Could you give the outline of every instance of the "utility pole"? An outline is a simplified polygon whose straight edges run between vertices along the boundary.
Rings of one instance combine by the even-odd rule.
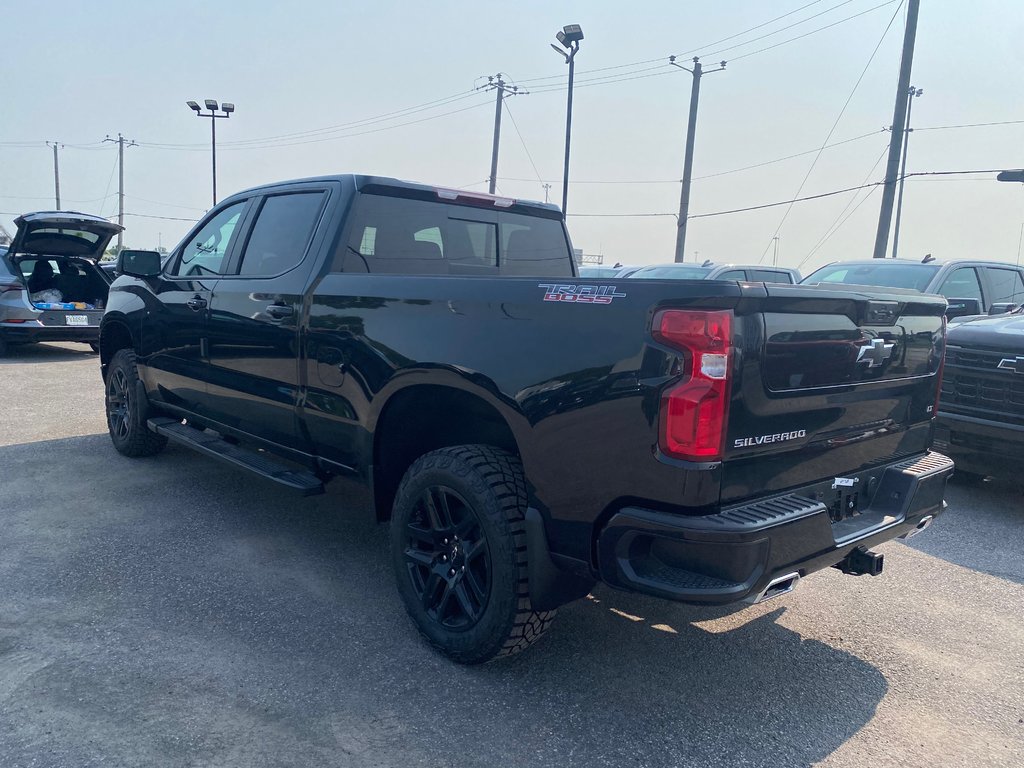
[[[777,235],[773,237],[774,250],[773,255],[773,266],[778,266],[778,246],[779,238]]]
[[[124,137],[119,133],[117,139],[112,139],[109,135],[103,140],[106,142],[118,143],[118,164],[119,188],[118,197],[119,201],[118,210],[118,223],[122,230],[118,232],[117,239],[117,248],[119,252],[123,246],[124,208],[124,149],[126,145]],[[138,146],[134,140],[127,144],[127,146]]]
[[[47,141],[46,144],[52,147],[53,151],[54,167],[55,201],[56,210],[61,211],[59,173],[58,152],[58,148],[63,148],[64,145],[54,141],[53,142]]]
[[[674,261],[680,263],[684,261],[686,231],[692,175],[692,167],[696,125],[701,79],[703,75],[725,70],[726,62],[722,61],[717,69],[704,71],[698,57],[693,57],[693,69],[685,67],[675,62],[675,56],[669,56],[669,63],[692,74],[692,82],[689,115],[685,148],[683,176],[679,212],[677,222],[677,235]]]
[[[491,163],[488,192],[493,195],[496,190],[497,169],[501,122],[503,109],[502,104],[506,94],[510,96],[528,92],[519,90],[518,86],[510,86],[502,79],[502,75],[499,73],[493,76],[488,76],[488,85],[483,88],[487,90],[493,89],[496,93],[495,113]]]
[[[549,192],[552,185],[549,183],[543,183],[542,186],[544,190],[545,198],[545,203],[549,203]]]
[[[923,89],[910,86],[907,96],[907,110],[905,123],[901,166],[893,238],[892,258],[897,259],[904,189],[906,174],[906,167],[909,144],[909,134],[912,130],[911,126],[911,116],[913,99],[923,94]]]
[[[897,174],[901,158],[908,104],[908,99],[920,0],[908,0],[908,8],[900,71],[892,127],[892,139],[890,143],[878,225],[873,255],[874,258],[885,258],[888,248],[888,239],[895,199]]]

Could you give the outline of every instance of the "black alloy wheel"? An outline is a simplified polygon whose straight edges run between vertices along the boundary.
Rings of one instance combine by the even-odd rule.
[[[416,502],[414,511],[407,526],[406,546],[404,552],[409,577],[428,617],[450,630],[466,630],[477,623],[486,607],[490,588],[490,560],[486,541],[475,513],[466,501],[452,488],[434,484],[423,490]]]
[[[134,457],[150,456],[159,452],[166,446],[167,438],[149,430],[146,424],[146,417],[149,407],[138,374],[135,355],[131,349],[121,349],[115,353],[108,366],[105,388],[105,407],[109,434],[116,450],[125,456]]]
[[[391,558],[399,593],[413,623],[428,643],[458,663],[477,664],[519,653],[540,638],[553,620],[555,611],[535,611],[531,600],[525,515],[529,502],[525,476],[518,456],[489,445],[461,445],[437,449],[418,458],[407,470],[397,490],[391,518]]]

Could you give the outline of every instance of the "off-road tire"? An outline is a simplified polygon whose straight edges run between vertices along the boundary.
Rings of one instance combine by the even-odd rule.
[[[529,596],[525,515],[528,501],[523,469],[518,458],[502,450],[484,445],[463,445],[436,450],[417,459],[406,473],[397,491],[391,523],[391,553],[398,589],[413,622],[426,641],[457,663],[476,664],[516,654],[534,643],[548,628],[557,612],[533,610]],[[478,619],[468,627],[454,631],[429,615],[406,553],[411,541],[409,527],[422,513],[422,497],[430,489],[439,487],[450,489],[459,495],[478,523],[477,535],[485,540],[489,571],[489,588]]]
[[[142,457],[155,455],[164,449],[167,443],[167,438],[148,429],[145,422],[146,404],[138,402],[139,382],[135,353],[130,349],[121,349],[115,353],[108,366],[105,384],[105,402],[108,430],[116,450],[127,457]]]

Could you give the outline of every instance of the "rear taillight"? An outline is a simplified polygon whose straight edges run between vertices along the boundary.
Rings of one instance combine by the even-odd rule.
[[[935,396],[931,416],[936,419],[939,409],[940,400],[944,371],[946,344],[947,321],[945,315],[942,318],[942,341],[941,346],[942,350],[942,354],[939,361],[936,377]]]
[[[674,458],[693,461],[714,461],[722,458],[727,417],[732,356],[731,326],[733,317],[731,311],[664,310],[655,315],[652,332],[656,340],[684,354],[684,381],[666,390],[661,400],[659,445],[663,453]]]

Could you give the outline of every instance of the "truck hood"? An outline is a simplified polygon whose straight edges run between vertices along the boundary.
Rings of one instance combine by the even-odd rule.
[[[1024,314],[1014,313],[980,319],[951,326],[948,332],[948,343],[955,346],[976,347],[984,347],[1015,352],[1024,355]]]
[[[84,258],[99,261],[113,236],[122,231],[123,227],[94,215],[69,211],[52,211],[23,214],[14,220],[18,230],[10,246],[9,256],[23,255],[27,254]]]

